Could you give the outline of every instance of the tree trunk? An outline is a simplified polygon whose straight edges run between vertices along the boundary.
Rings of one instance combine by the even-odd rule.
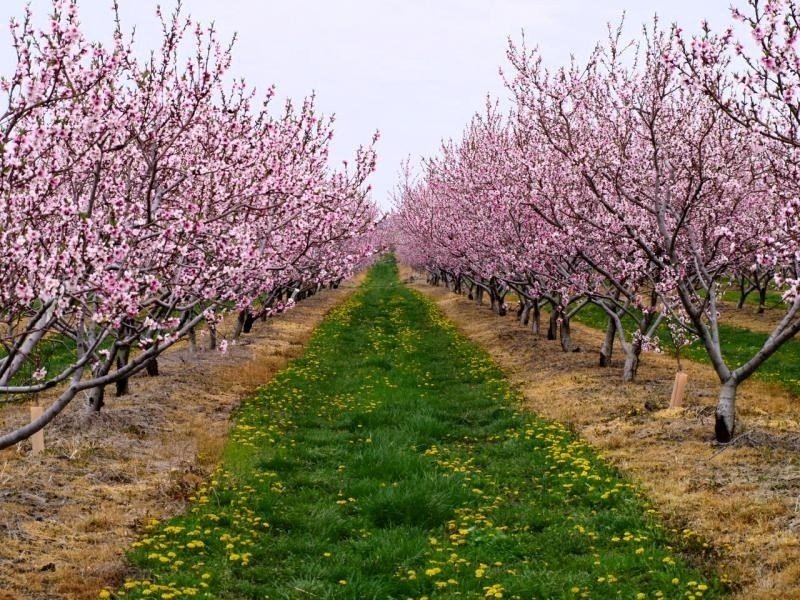
[[[571,338],[570,325],[569,319],[562,315],[560,326],[560,339],[562,350],[565,352],[569,352],[576,351],[572,344]]]
[[[94,412],[99,412],[104,405],[105,389],[105,385],[100,385],[88,390],[88,401],[89,409]],[[111,356],[109,360],[98,363],[92,370],[93,377],[102,377],[108,374],[116,358]]]
[[[198,349],[197,346],[197,338],[196,331],[195,327],[191,327],[189,330],[187,335],[189,343],[189,349],[192,354],[196,354]]]
[[[253,314],[248,311],[246,314],[244,321],[243,330],[244,333],[251,333],[254,324],[256,320],[256,318]]]
[[[746,288],[745,278],[740,276],[739,281],[739,299],[737,303],[737,308],[742,309],[746,300],[747,295]]]
[[[508,312],[508,309],[503,296],[498,301],[498,315],[501,316],[507,316]]]
[[[157,357],[153,357],[147,361],[146,366],[146,371],[148,376],[152,377],[159,376],[159,368],[158,361]]]
[[[101,385],[91,389],[89,392],[89,409],[93,412],[99,412],[104,405],[105,386]]]
[[[635,341],[632,342],[627,350],[623,371],[623,382],[629,382],[634,380],[638,369],[641,351],[641,344]]]
[[[233,334],[233,339],[237,341],[240,337],[244,329],[247,317],[248,311],[242,309],[238,314],[235,328]]]
[[[217,335],[216,328],[212,326],[213,327],[209,327],[209,349],[214,351],[217,347]]]
[[[115,382],[116,396],[119,397],[129,394],[129,379],[127,376],[119,379]],[[128,364],[130,353],[130,347],[126,346],[119,350],[116,361],[118,370]]]
[[[478,305],[482,305],[483,303],[483,298],[484,290],[482,287],[478,286],[477,287],[475,295],[475,300]]]
[[[538,300],[535,300],[532,305],[533,310],[532,329],[532,333],[535,335],[539,335],[541,332],[541,313]]]
[[[719,394],[715,417],[715,428],[716,440],[721,443],[729,443],[733,437],[735,429],[735,403],[737,388],[737,381],[730,379],[722,384]]]
[[[765,311],[767,294],[767,285],[765,284],[763,288],[759,288],[759,305],[757,313],[762,315]]]
[[[518,314],[520,323],[522,326],[526,326],[529,324],[530,318],[531,305],[528,301],[521,304],[521,309]]]
[[[553,309],[550,314],[549,321],[549,325],[547,335],[547,340],[553,340],[557,339],[558,327],[558,311],[555,309]]]
[[[615,337],[617,332],[616,323],[613,319],[609,318],[609,321],[603,343],[600,349],[599,364],[600,367],[608,367],[610,364],[613,351]]]

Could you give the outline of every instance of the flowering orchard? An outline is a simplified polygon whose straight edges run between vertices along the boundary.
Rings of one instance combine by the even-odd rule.
[[[508,292],[520,297],[519,318],[539,333],[542,308],[550,311],[548,338],[560,338],[565,351],[571,350],[570,318],[590,303],[600,308],[609,319],[599,364],[606,365],[616,342],[625,355],[624,380],[634,379],[642,350],[657,344],[656,329],[665,325],[677,347],[696,339],[702,346],[721,383],[715,425],[717,440],[727,443],[734,435],[736,387],[750,376],[784,343],[800,331],[798,183],[800,132],[800,9],[793,0],[749,0],[746,7],[731,11],[738,24],[717,35],[708,25],[693,37],[676,27],[667,31],[655,20],[638,39],[626,41],[621,30],[612,30],[584,64],[577,61],[556,70],[545,68],[539,50],[511,42],[507,54],[511,67],[504,75],[512,104],[507,114],[491,103],[470,122],[461,140],[444,143],[438,155],[424,161],[419,179],[406,174],[398,188],[397,209],[392,218],[392,241],[402,259],[428,271],[433,282],[442,282],[479,300],[488,293],[493,308],[503,313]],[[740,365],[730,365],[723,355],[719,318],[721,293],[733,285],[760,290],[762,301],[769,281],[783,293],[784,316],[758,351]]]
[[[244,81],[231,77],[231,46],[222,44],[214,30],[176,13],[159,15],[164,35],[159,48],[139,53],[117,19],[112,44],[91,43],[82,32],[75,0],[54,0],[46,28],[36,29],[30,11],[11,27],[17,59],[16,70],[0,81],[7,104],[0,117],[0,321],[0,393],[9,401],[55,388],[58,396],[38,421],[0,436],[0,448],[8,447],[43,427],[83,391],[96,411],[103,405],[103,387],[113,383],[124,394],[129,376],[145,368],[155,373],[158,354],[185,337],[195,344],[195,329],[204,322],[213,334],[223,315],[238,314],[236,337],[256,319],[279,311],[323,286],[338,284],[373,253],[372,235],[378,215],[366,181],[375,168],[374,142],[357,150],[353,162],[336,168],[328,158],[334,120],[317,114],[313,97],[274,111],[272,88],[262,97]],[[56,367],[41,360],[41,349],[55,343],[66,356]]]

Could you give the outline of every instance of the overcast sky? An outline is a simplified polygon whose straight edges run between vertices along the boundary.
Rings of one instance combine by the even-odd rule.
[[[677,21],[687,30],[695,30],[703,17],[718,27],[730,23],[727,0],[243,0],[183,0],[187,12],[201,21],[215,21],[224,39],[238,33],[234,70],[262,90],[275,83],[280,97],[300,98],[316,90],[320,110],[338,115],[334,157],[345,159],[358,144],[367,142],[376,129],[380,131],[378,171],[373,181],[377,201],[387,209],[401,160],[410,155],[413,159],[435,152],[441,138],[457,137],[472,114],[482,107],[486,94],[506,96],[497,70],[503,65],[507,36],[518,38],[523,28],[530,45],[539,44],[549,65],[561,65],[573,54],[584,58],[596,41],[605,35],[605,23],[618,20],[625,10],[630,33],[657,12],[665,24]],[[158,31],[154,13],[158,0],[119,0],[125,28],[137,26],[137,48],[156,47]],[[108,40],[112,24],[109,0],[80,0],[80,14],[89,37]],[[4,25],[0,45],[0,70],[7,74],[14,66],[8,30]],[[23,0],[0,0],[0,21],[23,14]],[[47,13],[51,0],[32,0],[34,11],[41,17]],[[173,7],[176,0],[159,0],[164,9]]]

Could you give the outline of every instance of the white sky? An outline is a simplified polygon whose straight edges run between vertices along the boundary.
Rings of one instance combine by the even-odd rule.
[[[368,142],[374,129],[380,130],[378,171],[373,181],[376,200],[387,209],[401,161],[410,154],[412,159],[435,152],[442,138],[457,137],[472,114],[482,107],[487,92],[506,97],[497,69],[505,63],[506,38],[510,35],[518,39],[523,28],[530,45],[539,44],[549,65],[562,65],[572,52],[582,58],[605,33],[608,20],[616,22],[625,10],[630,34],[657,12],[665,25],[677,21],[687,30],[696,30],[701,19],[706,18],[717,28],[728,25],[730,0],[211,0],[184,0],[185,11],[204,22],[214,20],[224,40],[238,32],[234,71],[262,90],[275,83],[280,97],[288,96],[299,99],[315,89],[320,110],[338,115],[334,153],[336,159],[347,158],[358,144]],[[119,0],[125,29],[136,26],[139,50],[157,46],[158,29],[154,12],[158,0]],[[93,39],[108,39],[112,26],[110,0],[80,0],[80,12],[85,31]],[[0,71],[7,74],[14,66],[8,28],[2,25],[23,12],[23,0],[0,0]],[[41,18],[48,12],[50,0],[32,0],[34,12]],[[166,13],[177,0],[159,0]]]

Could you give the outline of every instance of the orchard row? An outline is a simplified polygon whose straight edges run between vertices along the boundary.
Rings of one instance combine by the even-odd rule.
[[[137,48],[117,17],[112,42],[103,44],[88,41],[78,19],[76,0],[54,0],[46,27],[38,29],[30,12],[11,26],[17,59],[15,71],[0,81],[7,104],[0,120],[0,399],[20,399],[54,387],[57,396],[38,421],[0,436],[0,449],[14,444],[47,424],[79,394],[85,391],[94,410],[102,407],[104,386],[115,383],[120,394],[127,389],[127,378],[145,368],[153,369],[157,355],[204,324],[214,333],[224,313],[238,314],[237,335],[259,317],[284,310],[296,300],[349,276],[371,255],[378,212],[365,181],[375,168],[374,142],[358,149],[352,162],[337,166],[328,158],[334,120],[317,114],[313,97],[274,110],[273,88],[262,95],[231,73],[232,46],[222,43],[213,29],[184,17],[180,11],[158,15],[162,26],[160,48]],[[42,359],[56,345],[59,361]]]
[[[793,0],[751,0],[743,10],[732,9],[733,25],[718,34],[707,24],[694,36],[653,22],[636,39],[627,40],[621,26],[587,58],[557,69],[546,69],[540,50],[510,41],[507,56],[511,66],[503,76],[512,101],[507,111],[492,101],[469,123],[461,140],[444,142],[439,153],[423,162],[421,177],[413,179],[408,168],[400,185],[391,231],[400,258],[461,291],[490,296],[494,307],[505,311],[505,295],[512,291],[521,299],[520,316],[538,332],[541,310],[550,310],[550,336],[560,335],[565,351],[570,350],[569,319],[589,303],[601,307],[609,322],[600,362],[607,362],[616,339],[625,354],[624,380],[634,379],[642,351],[660,342],[655,333],[666,330],[675,349],[693,341],[702,345],[721,383],[715,429],[718,441],[729,442],[734,434],[736,388],[799,330],[800,188],[800,9]],[[783,317],[761,348],[741,365],[726,362],[720,331],[721,294],[736,282],[763,290],[769,282],[783,292]]]

